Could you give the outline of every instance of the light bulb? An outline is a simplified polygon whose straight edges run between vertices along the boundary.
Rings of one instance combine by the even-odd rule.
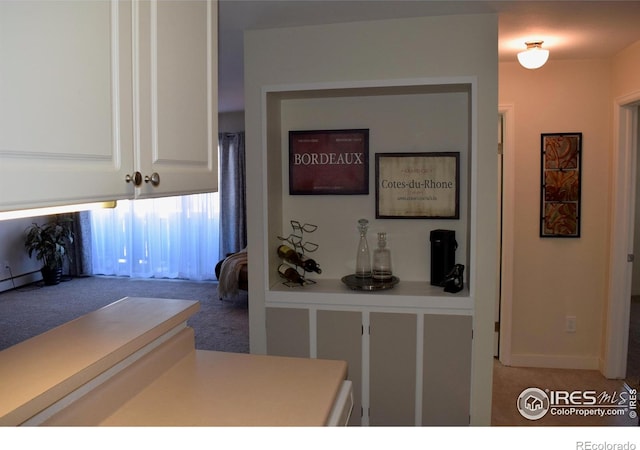
[[[526,42],[527,48],[528,49],[517,54],[518,60],[522,66],[528,69],[536,69],[542,67],[548,59],[549,55],[549,51],[541,48],[543,41]]]

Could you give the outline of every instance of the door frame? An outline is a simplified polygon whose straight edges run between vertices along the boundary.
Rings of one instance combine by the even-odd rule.
[[[614,104],[613,162],[612,205],[610,228],[611,232],[609,270],[603,357],[601,364],[601,371],[606,378],[619,379],[626,377],[632,272],[632,263],[627,255],[633,255],[633,246],[635,215],[636,164],[638,149],[638,106],[640,102],[640,90],[631,94],[616,98]]]
[[[503,118],[502,181],[502,199],[501,248],[499,249],[501,257],[499,301],[499,350],[498,359],[505,366],[511,365],[512,353],[512,308],[514,253],[515,187],[515,108],[513,104],[500,104],[498,109]]]

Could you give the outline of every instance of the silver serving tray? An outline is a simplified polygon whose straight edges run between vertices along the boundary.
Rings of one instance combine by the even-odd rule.
[[[350,289],[355,290],[372,291],[389,289],[396,285],[399,281],[399,278],[395,276],[388,280],[376,280],[371,277],[363,278],[356,277],[356,275],[352,274],[342,278],[342,282],[346,284]]]

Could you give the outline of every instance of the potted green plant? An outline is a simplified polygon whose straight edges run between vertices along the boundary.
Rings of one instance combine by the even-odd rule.
[[[41,271],[43,279],[45,285],[53,285],[57,284],[61,281],[62,269],[65,258],[71,259],[68,249],[74,238],[71,226],[71,219],[60,219],[40,225],[34,223],[27,228],[25,240],[25,248],[30,258],[34,253],[38,260],[42,261],[43,265]]]

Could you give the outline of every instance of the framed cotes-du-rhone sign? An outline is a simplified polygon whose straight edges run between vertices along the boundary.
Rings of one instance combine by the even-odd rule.
[[[459,219],[460,152],[434,152],[432,153],[376,153],[375,169],[376,177],[376,218],[454,219]]]
[[[323,130],[289,131],[289,191],[291,195],[356,195],[369,193],[369,129],[351,129],[347,130]]]
[[[540,237],[580,237],[581,181],[582,133],[546,133],[541,135],[541,204]]]

